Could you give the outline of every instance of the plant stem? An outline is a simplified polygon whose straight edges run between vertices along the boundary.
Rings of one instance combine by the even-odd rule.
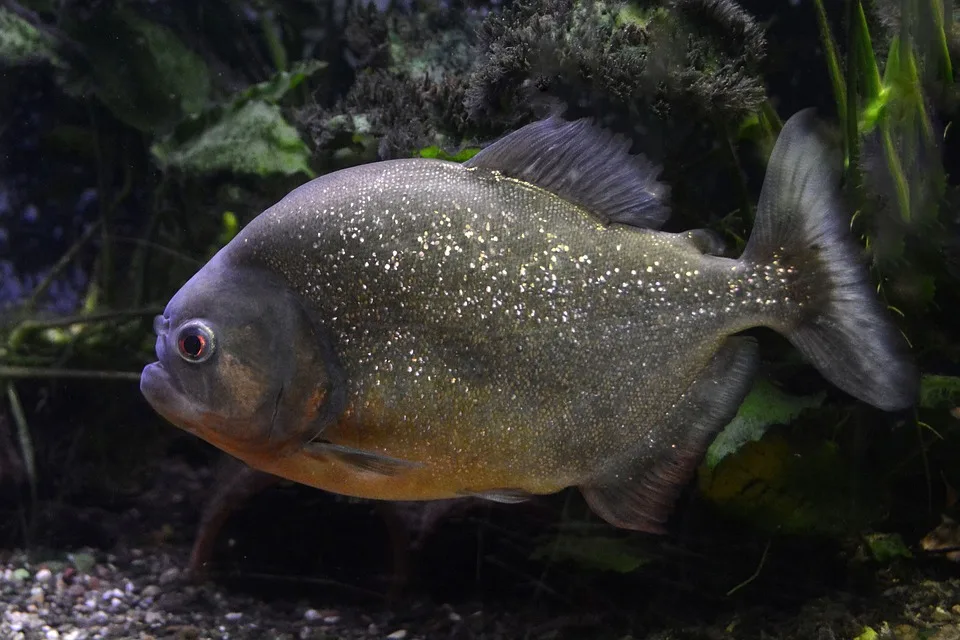
[[[135,372],[68,369],[59,369],[40,367],[30,367],[0,366],[0,378],[17,379],[48,378],[56,378],[127,381],[139,382],[140,374]]]

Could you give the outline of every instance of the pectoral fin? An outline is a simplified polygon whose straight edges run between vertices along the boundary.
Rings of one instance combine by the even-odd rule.
[[[304,453],[318,459],[332,459],[363,471],[388,476],[394,476],[410,470],[422,467],[421,463],[395,458],[363,450],[321,441],[314,441],[306,444],[303,448]]]
[[[750,388],[757,361],[757,346],[753,339],[733,336],[726,341],[652,437],[656,443],[651,450],[648,445],[613,460],[596,474],[593,480],[580,486],[581,491],[593,511],[609,523],[618,527],[662,534],[665,522],[682,487],[688,482],[715,433],[732,419]]]
[[[458,494],[465,497],[474,497],[500,503],[511,504],[523,502],[532,498],[534,495],[521,489],[506,489],[499,489],[479,491],[464,490],[458,491]]]

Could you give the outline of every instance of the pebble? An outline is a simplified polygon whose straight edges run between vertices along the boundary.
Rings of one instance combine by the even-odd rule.
[[[46,568],[41,568],[35,575],[35,581],[40,582],[46,582],[50,580],[53,575],[50,570]]]
[[[407,636],[407,632],[404,628],[399,630],[395,631],[385,637],[389,640],[404,640]]]
[[[158,581],[160,585],[166,585],[176,581],[180,577],[180,573],[179,568],[173,567],[164,571],[159,577]]]
[[[226,620],[233,622],[239,621],[243,616],[242,612],[230,612],[224,615]]]
[[[160,587],[152,584],[147,586],[141,591],[141,595],[146,598],[153,598],[159,595],[162,591]]]

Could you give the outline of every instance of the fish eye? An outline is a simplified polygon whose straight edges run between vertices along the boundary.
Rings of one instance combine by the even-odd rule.
[[[212,331],[205,323],[198,321],[189,321],[178,330],[177,345],[179,354],[184,360],[194,363],[204,362],[212,356],[215,346],[215,339]]]

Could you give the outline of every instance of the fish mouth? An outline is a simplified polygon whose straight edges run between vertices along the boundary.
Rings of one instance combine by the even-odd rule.
[[[171,423],[187,430],[192,430],[189,426],[194,413],[189,407],[175,378],[166,369],[160,361],[146,365],[141,374],[140,385],[141,393],[154,410]]]

